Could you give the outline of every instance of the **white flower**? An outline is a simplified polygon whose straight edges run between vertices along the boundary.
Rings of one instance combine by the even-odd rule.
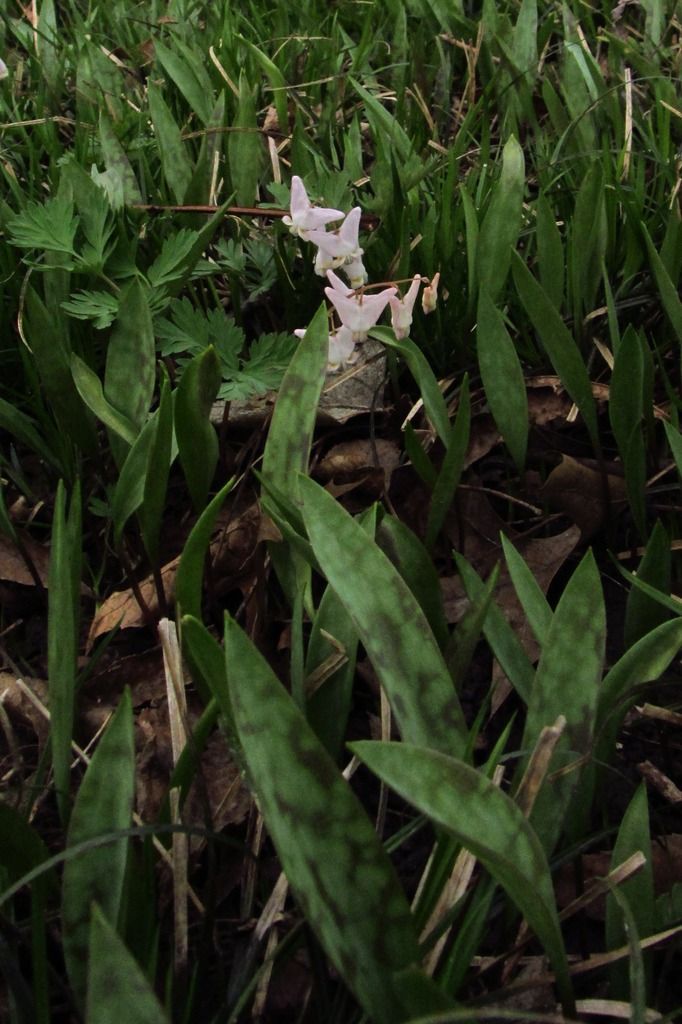
[[[362,258],[362,254],[348,258],[341,268],[349,280],[351,288],[355,289],[363,286],[368,281],[368,276]]]
[[[345,217],[343,212],[335,209],[314,207],[310,202],[302,179],[294,174],[292,178],[291,192],[290,216],[283,217],[283,223],[289,227],[291,233],[304,239],[308,239],[308,233],[314,230],[322,228],[328,223]]]
[[[6,65],[2,59],[0,59],[0,81],[8,77],[9,73],[8,69]]]
[[[440,277],[440,272],[437,272],[429,284],[425,288],[422,294],[422,306],[423,312],[427,315],[435,311],[438,297],[438,288]]]
[[[358,354],[355,350],[355,344],[352,333],[348,328],[343,325],[329,335],[328,348],[328,359],[327,368],[331,371],[337,370],[344,364],[351,364],[357,360]],[[294,334],[300,338],[305,337],[305,329],[295,329]]]
[[[325,293],[334,306],[343,325],[351,331],[354,342],[366,340],[368,330],[375,325],[391,297],[395,295],[398,290],[394,287],[388,288],[377,294],[363,294],[357,295],[344,284],[330,269],[326,274],[332,286],[325,288]]]
[[[361,215],[361,207],[355,207],[347,215],[342,225],[337,231],[329,232],[322,230],[310,230],[305,237],[319,248],[315,262],[315,270],[318,275],[324,276],[328,270],[339,267],[345,263],[350,262],[361,257],[363,252],[359,245],[359,230]]]
[[[408,291],[403,299],[394,296],[389,299],[391,310],[391,321],[396,337],[400,339],[408,337],[410,327],[412,323],[412,313],[421,282],[421,275],[415,275]]]

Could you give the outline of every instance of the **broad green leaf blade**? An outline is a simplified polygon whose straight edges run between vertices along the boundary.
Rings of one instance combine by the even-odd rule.
[[[274,410],[263,457],[262,477],[263,486],[282,493],[285,499],[297,500],[297,474],[307,472],[319,401],[324,383],[328,354],[328,328],[326,307],[323,303],[318,309],[297,348],[282,381]],[[310,590],[310,567],[293,538],[287,545],[269,544],[269,550],[277,575],[290,603],[294,608],[297,592],[301,593],[311,617],[313,612]]]
[[[140,525],[144,546],[152,566],[158,566],[160,558],[159,545],[161,526],[166,503],[166,496],[173,449],[173,401],[168,377],[164,370],[162,378],[159,405],[154,414],[157,421],[157,427],[148,454],[145,470],[142,504],[139,513]]]
[[[553,614],[551,607],[535,577],[523,558],[511,542],[505,535],[501,533],[501,541],[509,574],[522,607],[535,636],[541,647],[545,646]]]
[[[536,239],[538,254],[538,265],[541,285],[554,307],[559,311],[563,305],[564,291],[565,263],[562,239],[551,207],[544,193],[540,193],[536,205]]]
[[[139,433],[128,453],[121,468],[111,501],[111,517],[114,529],[114,544],[118,545],[127,522],[139,509],[144,499],[145,475],[148,463],[150,451],[153,445],[159,422],[158,409],[150,418]]]
[[[135,173],[117,136],[111,120],[107,114],[102,110],[99,117],[99,140],[106,167],[106,171],[101,180],[103,185],[109,185],[109,192],[110,200],[115,207],[125,204],[143,203],[143,199]]]
[[[645,225],[642,222],[641,227],[647,248],[652,269],[660,295],[663,307],[679,343],[682,345],[682,303],[677,290],[660,256],[657,252]]]
[[[485,291],[493,301],[500,295],[507,277],[512,252],[517,240],[521,224],[522,204],[525,179],[525,164],[523,151],[515,137],[511,136],[504,147],[502,157],[502,169],[500,177],[494,188],[491,203],[482,223],[478,239],[477,260],[477,276],[480,289]]]
[[[487,292],[482,288],[479,297],[477,320],[477,349],[479,366],[487,400],[496,424],[501,433],[519,471],[522,472],[525,462],[528,434],[528,405],[524,377],[514,344],[507,330],[502,316],[492,302]]]
[[[296,474],[307,472],[318,405],[324,381],[328,352],[328,330],[326,306],[322,304],[318,309],[294,355],[280,387],[264,452],[262,472],[263,478],[290,497],[295,497],[297,492]]]
[[[668,595],[671,589],[671,542],[667,531],[659,519],[651,532],[645,552],[637,568],[637,579]],[[624,635],[626,649],[630,647],[660,624],[670,618],[670,611],[636,587],[632,587],[627,597],[625,614]],[[669,424],[665,423],[666,431]]]
[[[136,960],[127,948],[99,906],[95,904],[92,909],[89,945],[89,960],[86,1017],[86,1024],[119,1024],[123,1019],[135,1024],[168,1024],[168,1019]]]
[[[383,781],[438,825],[454,835],[460,843],[473,853],[505,890],[541,941],[554,967],[565,1011],[572,1014],[573,1000],[567,962],[547,859],[537,836],[514,802],[479,771],[441,753],[402,743],[361,741],[350,744],[350,749]]]
[[[77,666],[81,558],[82,560],[80,485],[74,490],[68,512],[64,483],[60,481],[57,488],[52,533],[48,593],[48,675],[52,760],[58,802],[62,824],[68,823],[70,807],[70,766],[72,757],[71,744],[73,737],[74,706]]]
[[[267,663],[235,622],[225,617],[225,655],[232,708],[250,776],[265,821],[290,884],[311,925],[333,963],[373,1020],[385,1024],[406,1020],[392,981],[393,974],[417,962],[419,957],[416,932],[406,900],[392,866],[370,822],[354,794]]]
[[[628,328],[623,335],[615,360],[610,389],[609,412],[611,424],[624,467],[627,491],[633,515],[641,536],[646,539],[645,487],[646,457],[642,427],[644,414],[643,397],[644,362],[640,340],[636,331]]]
[[[639,640],[621,657],[604,678],[600,688],[597,715],[597,737],[595,760],[606,762],[612,759],[617,731],[623,718],[636,699],[636,688],[644,683],[655,681],[666,671],[670,663],[682,647],[682,619],[678,618],[661,624]]]
[[[410,338],[397,340],[392,330],[388,328],[378,327],[370,330],[369,335],[395,351],[402,357],[419,388],[426,412],[441,441],[447,448],[451,437],[451,428],[447,406],[435,376],[425,356]]]
[[[499,607],[493,602],[489,607],[483,627],[484,635],[494,655],[517,693],[526,704],[529,702],[535,675],[534,669],[517,636]],[[461,554],[455,552],[454,556],[457,568],[470,601],[480,600],[484,593],[485,585],[476,571]]]
[[[470,437],[471,409],[468,374],[465,374],[460,390],[457,416],[449,434],[446,453],[433,489],[427,520],[425,543],[428,550],[432,549],[451,506],[459,483]]]
[[[326,659],[343,654],[346,660],[318,687],[309,695],[305,704],[305,711],[307,719],[321,743],[333,759],[337,760],[341,752],[350,712],[359,638],[353,622],[332,587],[328,585],[323,594],[313,621],[306,653],[305,668],[306,686],[310,686],[311,676],[323,666]],[[357,519],[370,540],[376,535],[377,505],[372,505]]]
[[[179,457],[196,512],[203,512],[218,460],[218,441],[216,431],[210,420],[211,409],[221,383],[221,371],[218,357],[212,345],[198,354],[184,370],[175,395],[174,418]]]
[[[135,789],[135,759],[131,694],[126,690],[97,747],[80,786],[71,817],[66,846],[71,847],[93,838],[130,827]],[[117,921],[123,889],[127,854],[127,837],[104,846],[91,848],[79,856],[66,861],[64,865],[62,893],[62,931],[64,954],[69,979],[79,1004],[84,1004],[91,909],[94,900],[98,903],[109,922]]]
[[[641,782],[624,814],[614,846],[611,861],[611,871],[637,852],[645,854],[646,862],[642,869],[618,887],[630,906],[638,935],[644,938],[654,933],[656,925],[655,918],[655,899],[649,817],[646,784]],[[607,895],[605,937],[607,950],[617,949],[628,941],[621,909],[611,892]],[[630,997],[627,966],[623,962],[612,965],[610,972],[610,994],[612,998],[626,1000]]]
[[[545,782],[536,800],[531,819],[547,851],[551,852],[564,825],[564,815],[580,781],[579,758],[591,752],[597,710],[598,690],[603,667],[606,631],[605,612],[599,572],[592,553],[588,550],[568,583],[554,613],[537,669],[528,709],[522,744],[524,750],[532,750],[543,728],[552,725],[561,714],[566,718],[566,727],[555,749],[552,765],[556,768],[572,767],[565,773]]]
[[[71,357],[71,371],[74,383],[80,396],[88,407],[101,421],[106,426],[129,445],[133,444],[138,434],[137,426],[125,415],[115,408],[105,398],[101,381],[90,367],[74,353]]]
[[[596,410],[589,377],[580,351],[558,312],[520,256],[514,252],[512,263],[514,281],[521,300],[556,372],[570,396],[578,407],[584,419],[592,440],[596,447],[598,440],[598,431]]]
[[[257,121],[254,88],[243,71],[240,73],[238,107],[237,116],[227,141],[227,152],[231,181],[238,205],[247,207],[254,205],[263,164],[263,143]]]
[[[325,575],[351,617],[389,699],[402,734],[407,740],[451,753],[462,753],[466,746],[467,734],[463,714],[446,665],[426,618],[412,592],[386,556],[332,496],[312,481],[300,476],[299,486],[303,504],[303,516],[313,550]]]
[[[235,478],[231,477],[206,507],[193,527],[185,543],[178,568],[175,587],[176,604],[182,615],[191,615],[199,619],[201,615],[202,584],[206,555],[215,524],[226,498],[234,486]]]
[[[197,618],[189,615],[182,615],[182,636],[183,648],[189,655],[189,662],[193,673],[193,677],[204,699],[212,698],[216,701],[220,710],[221,722],[231,747],[232,753],[243,769],[244,761],[240,743],[237,737],[227,681],[224,652],[217,640]],[[201,674],[198,680],[196,674],[197,670]]]
[[[445,650],[449,637],[449,631],[444,609],[438,574],[426,548],[409,527],[400,520],[390,515],[385,515],[379,526],[376,539],[378,544],[396,568],[417,599],[427,619],[441,650]]]
[[[151,117],[164,176],[178,205],[183,202],[192,174],[192,165],[183,143],[180,130],[159,88],[150,81],[147,85],[147,93]]]
[[[145,290],[139,280],[134,279],[121,294],[117,319],[113,326],[107,350],[104,384],[105,399],[140,430],[148,415],[154,390],[156,365],[155,343],[151,316]]]
[[[204,125],[208,125],[210,120],[214,102],[213,91],[205,88],[205,83],[198,78],[193,62],[191,53],[183,55],[177,47],[173,48],[166,46],[157,37],[154,41],[154,51],[156,59],[184,97],[191,111],[197,114]]]

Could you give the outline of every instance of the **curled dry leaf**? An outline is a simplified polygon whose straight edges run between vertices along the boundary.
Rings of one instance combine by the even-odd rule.
[[[388,489],[394,471],[400,463],[400,451],[394,442],[385,440],[356,439],[335,445],[317,465],[317,475],[324,481],[333,481],[338,484],[356,481],[360,478],[371,485],[371,489],[380,493]]]
[[[227,516],[220,517],[209,549],[214,571],[214,583],[217,588],[227,579],[237,585],[260,538],[260,512],[257,504],[253,502],[245,511],[231,519]],[[88,651],[97,637],[115,628],[120,623],[120,629],[140,628],[146,625],[145,617],[131,588],[112,593],[101,605],[90,626],[87,644]],[[174,599],[174,585],[181,556],[177,556],[162,567],[161,572],[167,602],[172,606]],[[155,584],[152,575],[139,582],[139,590],[153,617],[157,618],[160,614]]]
[[[595,535],[606,524],[610,512],[616,514],[624,508],[627,502],[625,480],[620,476],[607,472],[606,477],[595,466],[563,454],[561,463],[550,473],[542,489],[542,496],[552,510],[562,512],[580,528],[583,541]]]
[[[0,534],[0,579],[9,582],[16,583],[27,586],[35,586],[35,581],[16,545],[4,535]],[[47,586],[49,569],[49,550],[36,542],[29,534],[22,532],[21,537],[25,549],[34,565],[43,586]]]

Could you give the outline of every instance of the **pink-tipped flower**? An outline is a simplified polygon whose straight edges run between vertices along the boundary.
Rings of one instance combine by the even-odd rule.
[[[422,294],[422,306],[423,312],[427,315],[435,311],[437,305],[438,295],[438,288],[440,277],[440,272],[437,272],[429,284],[425,288]]]
[[[355,207],[347,215],[338,231],[330,232],[315,230],[307,233],[306,238],[317,246],[318,250],[315,262],[315,270],[318,275],[325,276],[328,270],[340,267],[345,263],[362,256],[363,252],[359,245],[359,231],[361,216],[361,207]]]
[[[352,332],[353,342],[365,341],[369,329],[375,325],[391,297],[395,295],[398,290],[394,287],[388,288],[377,294],[354,294],[331,270],[326,273],[332,287],[325,288],[325,293],[335,308],[343,325]]]
[[[358,355],[352,333],[348,328],[343,325],[329,335],[327,370],[335,371],[345,364],[351,364],[357,360]],[[295,329],[294,334],[300,338],[305,337],[305,329]]]
[[[421,282],[421,275],[415,275],[408,291],[402,300],[395,296],[389,299],[391,310],[391,321],[397,339],[402,339],[408,337],[410,327],[412,323],[412,313]]]
[[[321,229],[328,223],[345,217],[343,212],[335,209],[315,207],[311,204],[302,180],[299,176],[292,176],[291,191],[290,216],[283,217],[283,223],[287,225],[291,233],[307,240],[309,232]]]
[[[350,283],[351,288],[356,289],[361,287],[367,283],[368,275],[362,259],[362,255],[357,255],[345,261],[341,268],[343,272],[347,277]]]

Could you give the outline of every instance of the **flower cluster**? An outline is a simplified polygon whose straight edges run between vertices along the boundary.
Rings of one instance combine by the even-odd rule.
[[[397,338],[407,338],[412,321],[412,313],[422,280],[421,275],[415,275],[406,294],[401,298],[394,284],[375,294],[366,291],[367,275],[362,259],[364,251],[359,244],[361,208],[356,206],[345,217],[342,211],[312,206],[300,177],[292,176],[290,215],[283,218],[291,233],[316,245],[315,271],[330,281],[324,292],[333,306],[341,324],[329,334],[328,369],[335,370],[357,359],[356,343],[366,340],[368,331],[376,324],[388,304],[391,311],[391,322]],[[439,273],[425,287],[422,297],[422,308],[426,314],[436,309]],[[326,231],[326,225],[339,220],[343,222],[336,230]],[[349,280],[348,286],[335,272],[339,268]],[[305,331],[295,330],[297,336],[304,337]]]

